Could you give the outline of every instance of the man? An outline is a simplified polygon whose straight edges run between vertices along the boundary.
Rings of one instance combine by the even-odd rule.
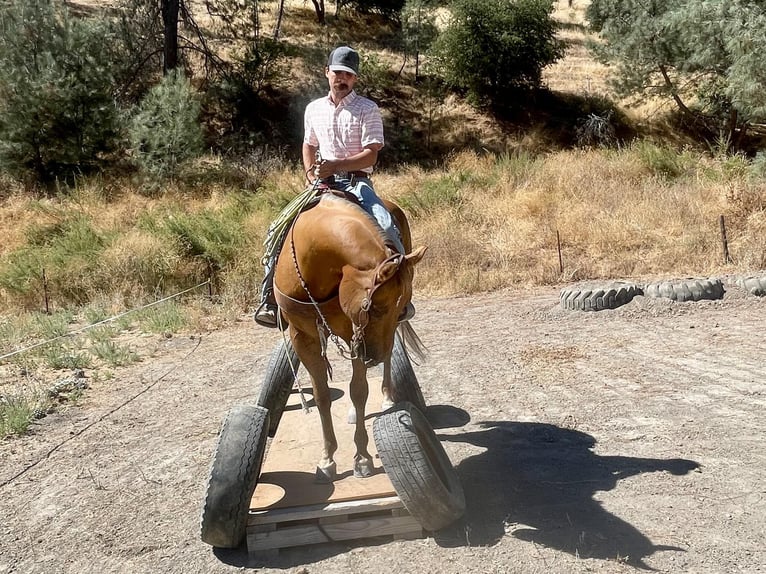
[[[358,198],[362,207],[376,219],[397,251],[404,253],[400,234],[392,217],[374,191],[370,178],[380,150],[384,145],[383,124],[379,108],[374,102],[353,91],[358,78],[359,54],[349,46],[340,46],[330,53],[325,71],[329,86],[329,95],[313,101],[306,107],[304,118],[304,139],[302,147],[302,163],[314,190],[319,183],[352,193]],[[277,326],[277,308],[273,293],[273,275],[278,248],[264,259],[265,271],[260,304],[254,319],[260,325],[271,327]],[[401,320],[407,320],[414,315],[414,308],[410,303],[405,309]]]

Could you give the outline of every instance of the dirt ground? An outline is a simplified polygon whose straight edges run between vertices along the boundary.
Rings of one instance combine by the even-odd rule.
[[[245,550],[215,551],[199,540],[199,512],[216,437],[223,415],[234,404],[253,400],[278,333],[256,327],[246,316],[232,328],[200,336],[157,339],[154,357],[119,372],[114,380],[94,382],[79,406],[41,420],[29,436],[0,443],[0,574],[42,572],[218,573],[252,569],[262,572],[459,573],[610,573],[649,569],[661,572],[765,572],[766,419],[765,301],[730,288],[723,301],[683,303],[640,297],[620,309],[591,313],[560,311],[557,288],[532,293],[502,292],[473,298],[416,299],[418,314],[413,323],[430,350],[428,362],[415,367],[435,425],[464,485],[468,508],[462,521],[419,541],[391,541],[385,538],[284,550],[277,556],[249,558]],[[349,370],[336,358],[336,379]]]

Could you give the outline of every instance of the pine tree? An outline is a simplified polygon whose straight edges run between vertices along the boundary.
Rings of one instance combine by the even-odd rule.
[[[678,2],[659,0],[648,2],[613,0],[593,0],[587,11],[591,26],[605,42],[593,47],[601,59],[616,65],[617,72],[614,84],[621,95],[658,95],[670,97],[685,115],[696,122],[705,121],[710,125],[712,135],[725,130],[727,141],[735,147],[751,123],[766,121],[766,5],[760,0],[689,0]]]
[[[74,19],[65,11],[57,11],[50,0],[14,0],[0,7],[0,166],[11,171],[31,170],[43,181],[84,171],[97,166],[106,154],[114,148],[119,132],[118,114],[113,94],[114,82],[110,61],[112,40],[110,29],[104,22]]]

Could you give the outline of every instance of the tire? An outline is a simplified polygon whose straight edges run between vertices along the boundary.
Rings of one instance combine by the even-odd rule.
[[[664,281],[656,282],[646,285],[644,292],[646,296],[656,298],[662,297],[680,302],[706,300],[715,300],[723,298],[725,290],[721,279],[703,279],[687,278],[689,279]]]
[[[640,286],[632,283],[622,282],[613,282],[605,285],[587,284],[576,285],[562,289],[560,293],[560,308],[567,310],[598,311],[608,309],[615,309],[632,301],[635,296],[643,294]]]
[[[450,524],[463,515],[465,508],[465,499],[463,489],[456,472],[442,446],[424,415],[409,402],[397,404],[374,420],[373,427],[373,436],[383,467],[402,502],[411,515],[427,530],[436,531]]]
[[[426,403],[424,398],[410,359],[403,342],[398,332],[395,335],[391,361],[392,389],[392,399],[395,404],[402,402],[409,402],[416,406],[421,412],[425,412],[426,408]]]
[[[766,275],[754,276],[739,276],[734,279],[735,284],[742,289],[753,295],[759,296],[766,296]]]
[[[275,434],[291,392],[295,381],[294,372],[301,365],[290,341],[281,340],[272,352],[260,389],[256,404],[267,409],[269,413],[269,421],[268,436],[273,438]]]
[[[229,412],[223,422],[210,471],[207,490],[201,514],[201,540],[215,547],[226,548],[237,548],[245,537],[247,520],[251,499],[257,484],[265,451],[266,433],[269,423],[269,414],[265,407],[242,405],[233,407]]]

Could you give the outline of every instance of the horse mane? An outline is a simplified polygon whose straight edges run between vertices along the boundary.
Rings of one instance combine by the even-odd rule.
[[[417,334],[415,330],[412,326],[409,321],[398,324],[397,331],[401,337],[405,354],[409,357],[414,354],[413,362],[418,365],[425,361],[427,357],[428,349]]]

